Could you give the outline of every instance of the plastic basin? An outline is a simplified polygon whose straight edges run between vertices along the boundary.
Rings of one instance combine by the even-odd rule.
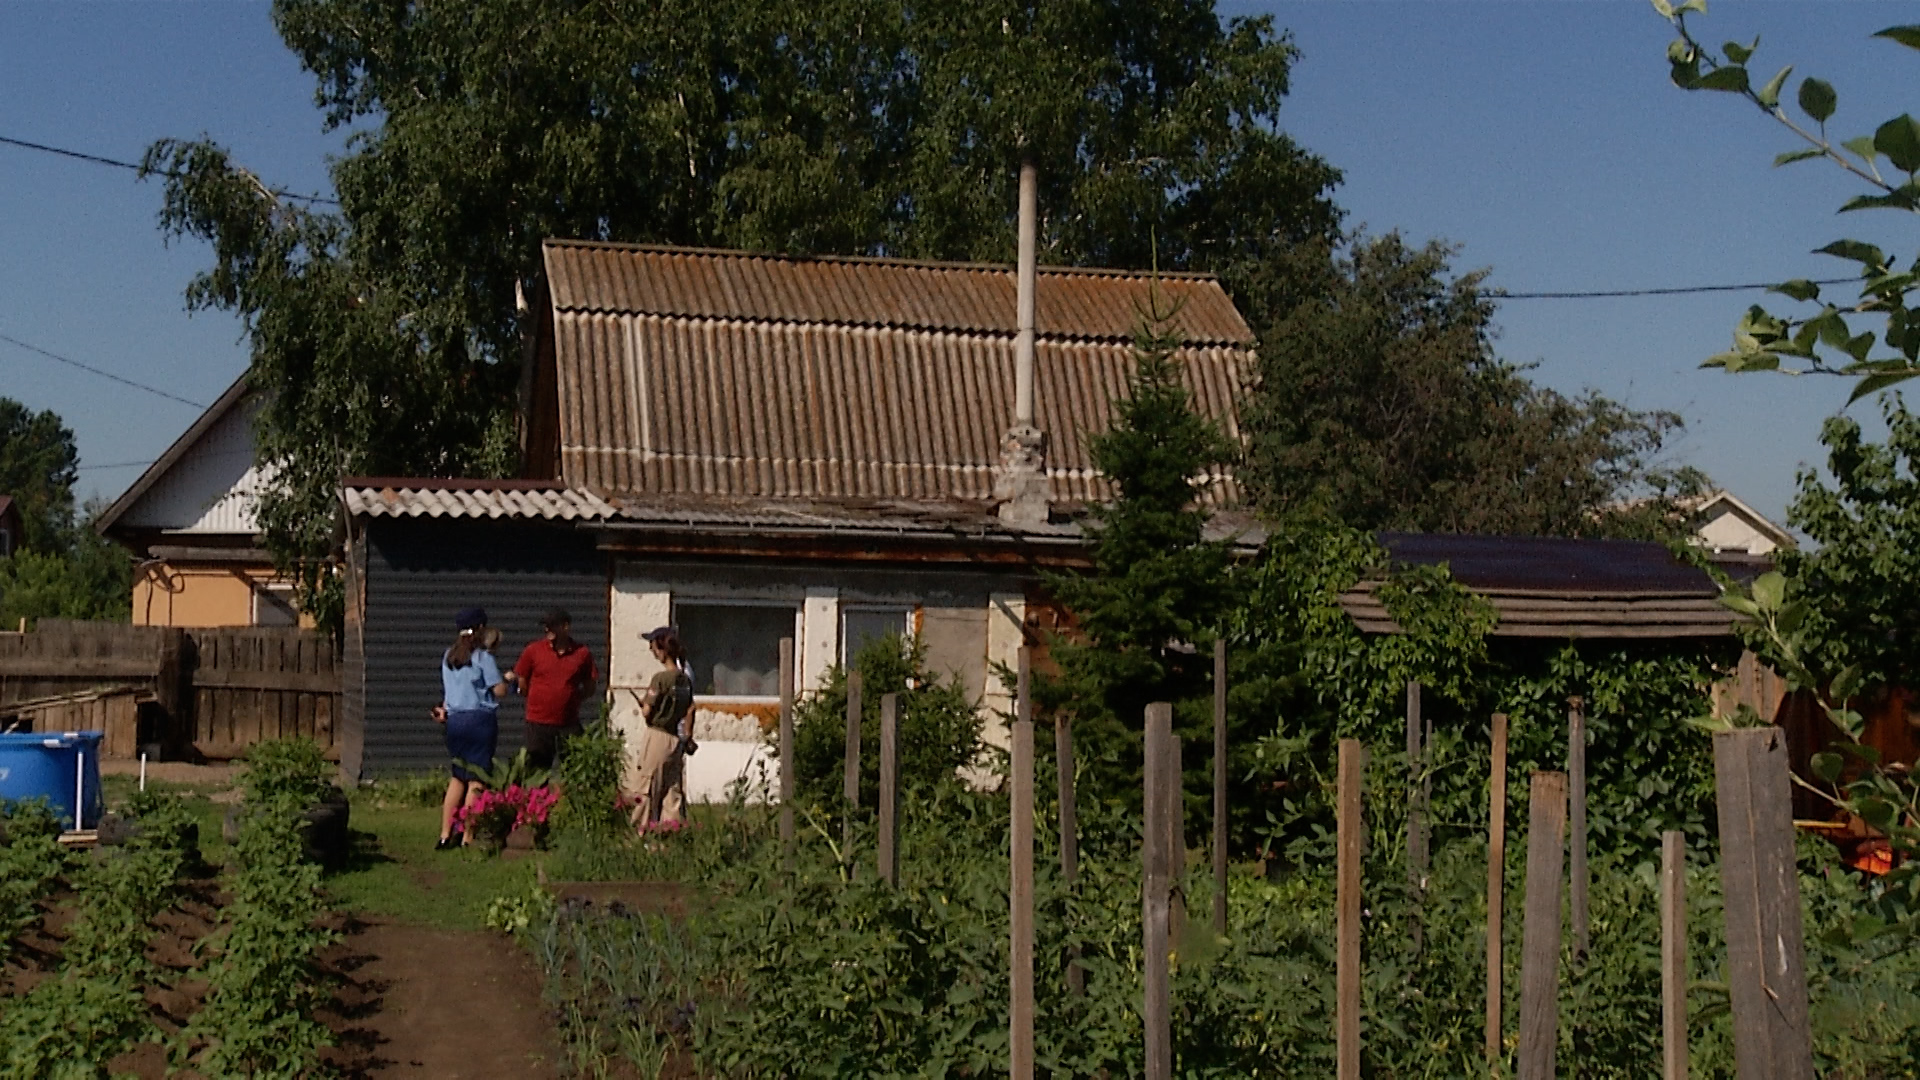
[[[103,731],[0,734],[0,800],[21,801],[45,798],[65,830],[96,828],[103,807],[98,761]],[[75,822],[76,798],[80,805],[80,823]]]

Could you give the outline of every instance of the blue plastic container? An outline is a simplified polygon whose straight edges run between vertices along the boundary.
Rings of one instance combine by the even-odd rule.
[[[45,798],[65,830],[96,828],[103,808],[98,761],[103,731],[0,734],[0,800],[17,801]],[[75,801],[79,801],[81,821],[75,826]]]

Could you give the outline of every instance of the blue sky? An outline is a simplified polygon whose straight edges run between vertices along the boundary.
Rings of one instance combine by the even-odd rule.
[[[1856,187],[1818,162],[1772,170],[1772,155],[1791,146],[1788,134],[1730,96],[1681,93],[1666,80],[1668,31],[1643,0],[1527,3],[1233,0],[1223,14],[1271,13],[1302,50],[1283,126],[1347,173],[1338,197],[1353,224],[1460,244],[1459,269],[1492,267],[1491,283],[1515,292],[1639,288],[1840,276],[1849,268],[1810,251],[1845,234],[1911,252],[1914,220],[1889,213],[1836,216],[1833,211]],[[211,135],[271,182],[297,191],[321,190],[343,136],[322,132],[311,81],[274,36],[265,3],[225,0],[82,4],[12,0],[0,4],[0,134],[133,161],[154,137]],[[119,171],[0,146],[0,333],[207,403],[246,367],[237,322],[219,313],[186,314],[180,293],[207,255],[195,242],[167,246],[154,226],[160,191]],[[1700,372],[1699,359],[1726,346],[1732,326],[1757,293],[1575,301],[1510,300],[1501,307],[1501,354],[1537,366],[1537,378],[1569,393],[1591,387],[1636,407],[1678,410],[1690,424],[1672,457],[1698,466],[1769,514],[1782,515],[1799,464],[1819,459],[1818,426],[1846,401],[1842,383]],[[1788,63],[1836,83],[1841,105],[1833,126],[1851,136],[1913,106],[1892,88],[1912,85],[1920,55],[1868,36],[1886,25],[1920,21],[1920,4],[1752,2],[1721,2],[1696,27],[1710,40],[1762,38],[1756,70]],[[153,459],[195,417],[195,410],[81,373],[0,342],[0,394],[59,412],[78,433],[84,490],[112,497],[139,474],[133,463]]]

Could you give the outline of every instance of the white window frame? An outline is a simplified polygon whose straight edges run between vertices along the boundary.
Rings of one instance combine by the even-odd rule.
[[[793,612],[793,639],[796,643],[794,679],[798,680],[798,649],[804,629],[804,610],[801,604],[781,598],[705,597],[697,595],[683,595],[675,593],[670,600],[668,624],[678,629],[680,625],[679,611],[684,606],[789,609]],[[780,696],[697,694],[698,703],[718,705],[761,705],[780,702]]]
[[[270,598],[282,600],[293,613],[293,621],[290,625],[296,628],[300,627],[300,612],[294,601],[295,588],[292,584],[256,582],[252,591],[251,614],[251,625],[255,627],[277,627],[284,624],[270,624],[261,622],[261,614],[264,600]]]

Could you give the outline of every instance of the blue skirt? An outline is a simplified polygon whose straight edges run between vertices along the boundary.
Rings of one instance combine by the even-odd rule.
[[[474,776],[463,764],[492,769],[498,734],[497,715],[494,710],[485,709],[449,710],[445,725],[445,739],[453,777],[462,781],[473,780]]]

